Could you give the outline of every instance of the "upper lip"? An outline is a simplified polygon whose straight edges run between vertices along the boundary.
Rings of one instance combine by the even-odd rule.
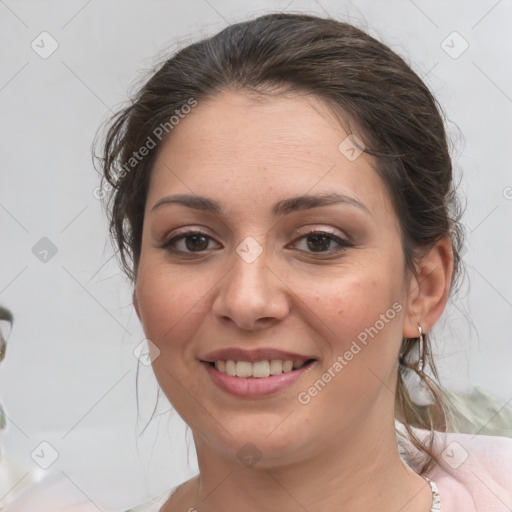
[[[316,358],[313,357],[271,348],[262,348],[250,350],[238,348],[229,348],[213,351],[198,359],[204,362],[226,361],[229,360],[253,362],[268,360],[281,360],[304,361]]]

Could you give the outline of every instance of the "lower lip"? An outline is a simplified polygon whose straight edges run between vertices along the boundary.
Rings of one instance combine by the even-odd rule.
[[[206,362],[200,362],[205,368],[213,382],[222,390],[234,396],[252,398],[272,395],[290,386],[295,382],[317,362],[313,361],[296,370],[263,378],[244,378],[232,376],[219,371]]]

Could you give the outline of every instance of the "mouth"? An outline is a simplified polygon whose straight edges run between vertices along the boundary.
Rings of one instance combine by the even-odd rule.
[[[264,360],[252,362],[248,361],[223,360],[211,361],[201,361],[221,373],[234,377],[249,379],[258,379],[267,378],[293,372],[311,365],[317,359],[297,360],[282,360],[275,359],[271,360]]]
[[[252,362],[231,360],[201,361],[201,364],[205,369],[212,383],[223,392],[239,398],[252,399],[269,397],[289,388],[318,363],[317,359],[308,359],[300,361],[282,360],[265,360]]]

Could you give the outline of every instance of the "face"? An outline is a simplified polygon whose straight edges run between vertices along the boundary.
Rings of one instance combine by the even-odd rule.
[[[371,157],[350,150],[348,135],[321,100],[292,93],[262,100],[246,93],[224,92],[200,104],[175,127],[160,151],[152,173],[145,211],[142,246],[134,302],[147,338],[155,345],[153,368],[163,392],[203,445],[221,456],[235,460],[240,450],[252,442],[262,456],[260,466],[296,461],[332,450],[333,442],[348,442],[358,431],[373,435],[372,429],[394,422],[394,386],[408,293],[399,223],[386,188],[373,167]],[[222,375],[206,361],[227,359],[238,361],[287,360],[313,360],[301,368],[268,377],[247,377]],[[280,363],[260,363],[248,367],[264,374]],[[207,200],[191,202],[173,196],[199,196]],[[213,354],[228,348],[246,352]],[[236,371],[247,369],[247,363],[238,366]]]

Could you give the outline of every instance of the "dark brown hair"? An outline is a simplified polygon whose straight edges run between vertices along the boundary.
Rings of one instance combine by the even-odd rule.
[[[376,170],[389,190],[401,227],[406,270],[414,274],[417,258],[447,234],[451,237],[454,255],[453,289],[461,268],[460,253],[463,233],[459,222],[460,212],[453,182],[451,161],[442,110],[426,85],[402,58],[385,45],[350,24],[308,15],[276,13],[229,26],[216,35],[187,46],[166,60],[141,88],[129,104],[113,118],[106,133],[103,154],[98,157],[103,175],[102,186],[110,190],[105,203],[109,217],[111,235],[117,246],[122,267],[128,277],[135,283],[141,248],[144,209],[152,166],[164,139],[162,129],[172,137],[173,119],[183,114],[185,106],[208,99],[225,90],[245,91],[261,95],[273,95],[286,91],[312,94],[324,100],[347,130],[363,141],[366,153],[375,157]],[[424,354],[432,376],[423,378],[433,398],[434,406],[423,410],[411,400],[405,378],[417,368],[410,361],[413,347],[417,350],[417,338],[403,340],[399,359],[395,415],[405,426],[409,440],[424,454],[420,472],[426,471],[433,459],[442,464],[429,443],[417,437],[412,427],[446,430],[449,420],[448,402],[440,386],[426,335]],[[145,152],[144,158],[139,158],[141,148],[148,148],[150,139],[156,147]]]

